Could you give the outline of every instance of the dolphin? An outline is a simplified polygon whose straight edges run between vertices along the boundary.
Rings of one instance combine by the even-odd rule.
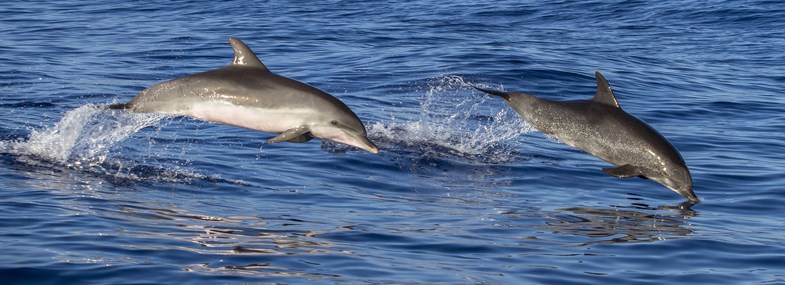
[[[127,103],[110,105],[109,109],[126,109],[134,112],[179,115],[261,131],[280,134],[266,141],[272,143],[285,141],[294,142],[307,142],[314,137],[346,144],[378,154],[378,147],[368,139],[365,127],[356,114],[338,99],[310,85],[273,73],[260,61],[252,50],[240,40],[229,37],[229,41],[234,50],[234,61],[225,67],[191,75],[156,84],[144,90]]]
[[[638,177],[651,179],[663,185],[693,202],[699,201],[692,189],[692,177],[682,157],[672,144],[652,127],[621,109],[609,84],[600,73],[596,71],[597,87],[596,95],[590,100],[563,101],[561,102],[538,98],[530,94],[499,91],[473,87],[483,92],[501,97],[534,128],[569,145],[617,166],[603,169],[606,174],[621,178]]]

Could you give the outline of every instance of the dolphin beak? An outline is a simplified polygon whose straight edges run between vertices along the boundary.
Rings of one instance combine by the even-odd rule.
[[[700,202],[700,201],[696,194],[693,192],[691,178],[687,183],[679,184],[674,183],[674,180],[667,179],[663,185],[687,199],[692,203],[696,203]]]
[[[356,136],[357,142],[360,144],[355,146],[368,151],[376,155],[379,151],[378,147],[365,136]]]
[[[699,203],[700,201],[696,194],[692,191],[693,185],[691,176],[687,171],[686,176],[686,183],[682,183],[681,187],[677,187],[680,188],[676,192],[684,197],[694,203]]]
[[[689,188],[683,189],[676,191],[676,192],[692,202],[696,203],[700,202],[700,201],[696,194],[692,191],[691,187]]]
[[[362,148],[374,154],[378,154],[379,150],[377,146],[368,140],[366,140],[367,144],[367,146]]]
[[[700,201],[696,194],[692,191],[693,186],[692,179],[688,171],[684,167],[684,171],[674,173],[668,177],[646,177],[661,184],[671,190],[675,192],[688,200],[693,203],[698,203]]]
[[[378,147],[372,142],[368,139],[366,135],[347,130],[342,130],[347,136],[349,140],[340,140],[340,142],[362,149],[370,152],[376,155],[379,151]]]

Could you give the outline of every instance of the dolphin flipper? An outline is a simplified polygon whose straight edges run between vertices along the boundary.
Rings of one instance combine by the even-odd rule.
[[[626,164],[621,166],[613,168],[603,168],[603,171],[608,174],[619,178],[642,177],[644,176],[639,168],[629,164]]]
[[[302,135],[286,140],[289,142],[302,143],[307,142],[313,139],[315,137],[309,132]]]
[[[267,141],[269,143],[275,143],[284,141],[297,142],[306,142],[312,139],[314,137],[310,133],[310,129],[304,125],[299,127],[293,128],[285,131],[277,136]]]

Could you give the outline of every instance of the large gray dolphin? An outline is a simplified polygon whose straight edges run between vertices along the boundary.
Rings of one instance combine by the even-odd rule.
[[[368,139],[365,127],[356,114],[338,99],[312,86],[273,73],[261,62],[250,48],[238,39],[228,38],[235,54],[233,62],[225,67],[187,76],[156,84],[144,90],[127,103],[111,105],[111,109],[127,109],[134,112],[152,112],[187,116],[211,122],[222,123],[267,132],[280,134],[267,142],[273,143],[283,141],[298,142],[306,142],[315,137],[342,143],[360,148],[378,154],[378,147]]]
[[[600,73],[596,71],[597,89],[595,97],[590,100],[566,101],[560,102],[543,99],[527,94],[503,92],[474,87],[484,92],[501,97],[534,128],[567,144],[582,150],[619,167],[602,169],[607,174],[621,178],[638,177],[651,179],[665,186],[693,202],[699,201],[692,189],[692,181],[690,173],[682,157],[670,142],[650,126],[621,109],[608,83]]]

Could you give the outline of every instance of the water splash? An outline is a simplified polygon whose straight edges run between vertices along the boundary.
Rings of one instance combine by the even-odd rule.
[[[494,99],[489,96],[481,95],[460,76],[451,75],[437,78],[430,81],[421,104],[419,116],[413,121],[386,124],[378,122],[369,126],[369,136],[384,149],[394,149],[402,146],[409,150],[413,150],[429,157],[440,157],[447,155],[485,162],[502,163],[514,160],[518,152],[511,142],[518,139],[521,134],[531,131],[531,127],[527,124],[515,113],[506,107],[486,101]]]
[[[105,161],[112,146],[121,141],[126,139],[143,128],[156,125],[165,116],[156,114],[137,114],[108,110],[98,105],[88,104],[67,112],[61,120],[52,127],[32,131],[28,139],[9,142],[3,142],[2,149],[9,153],[31,157],[70,167],[89,167],[101,164]]]
[[[239,184],[246,183],[241,181],[225,181],[215,175],[206,176],[184,168],[180,165],[165,164],[165,165],[144,159],[140,161],[118,157],[112,154],[113,147],[143,128],[160,126],[160,121],[167,115],[157,114],[143,114],[112,110],[93,104],[87,104],[66,113],[62,119],[53,126],[33,131],[27,139],[0,141],[0,152],[15,155],[17,161],[34,167],[75,169],[82,173],[92,174],[120,180],[143,181],[180,182],[195,180],[205,180]]]

